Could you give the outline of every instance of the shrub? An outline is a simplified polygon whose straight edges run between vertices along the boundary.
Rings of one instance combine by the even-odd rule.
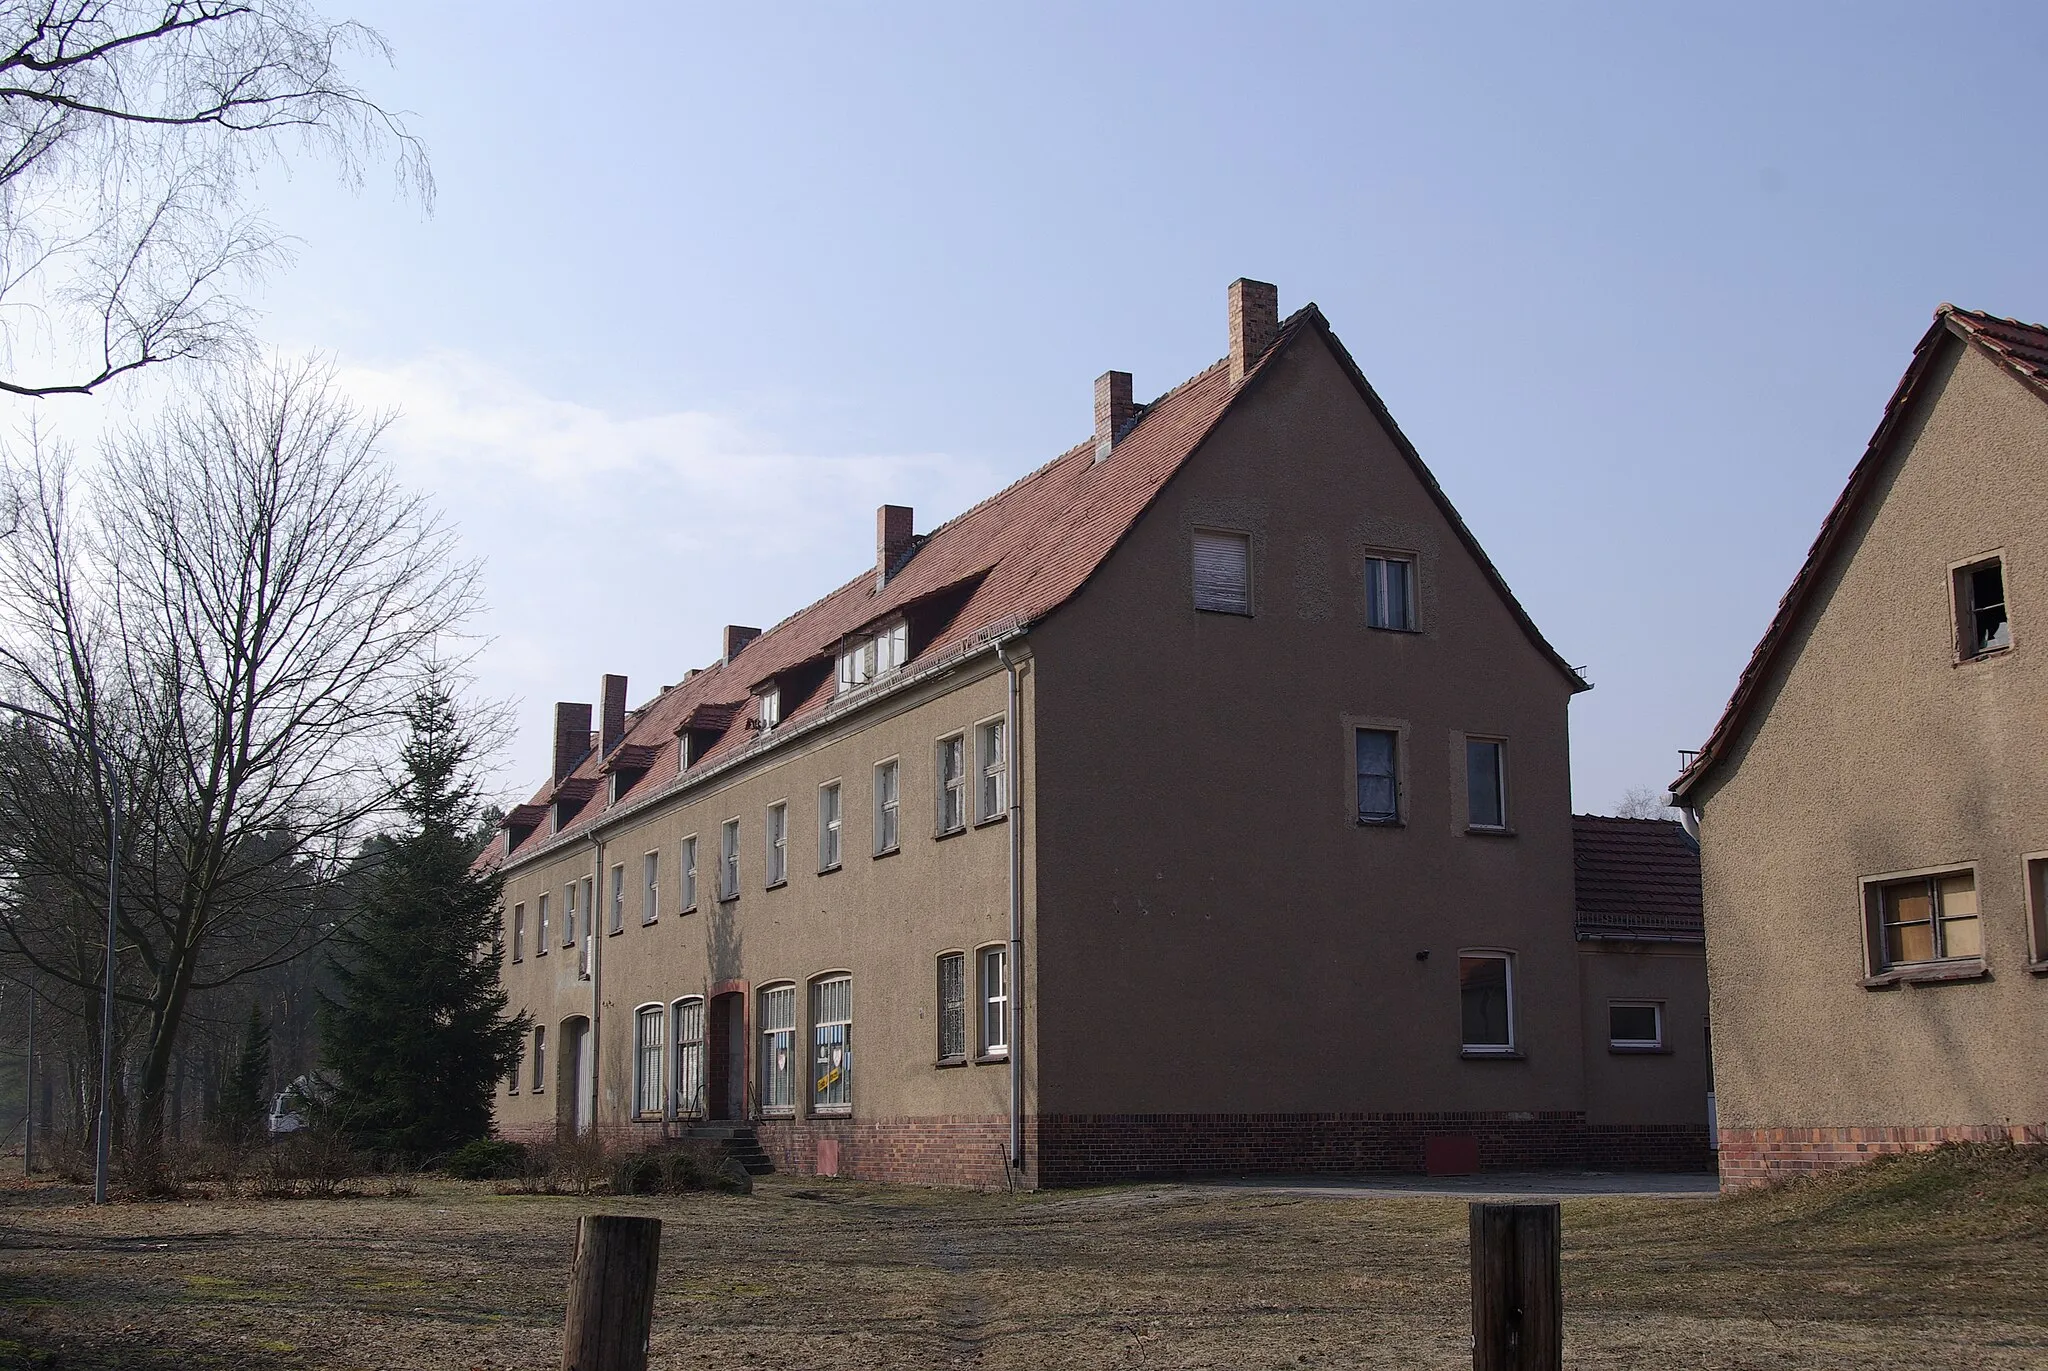
[[[728,1192],[751,1193],[751,1177],[715,1145],[698,1142],[686,1142],[624,1159],[614,1169],[612,1184],[613,1194],[674,1194],[714,1189]]]
[[[442,1161],[440,1168],[447,1175],[466,1180],[496,1180],[517,1177],[524,1170],[528,1149],[516,1142],[485,1138],[474,1140],[458,1148]]]

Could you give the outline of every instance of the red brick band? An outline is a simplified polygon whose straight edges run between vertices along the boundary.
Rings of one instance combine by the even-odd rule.
[[[1849,1167],[1878,1155],[1930,1150],[1948,1143],[1979,1142],[2048,1143],[2048,1125],[1880,1126],[1720,1130],[1719,1171],[1722,1191],[1729,1192],[1799,1176]]]

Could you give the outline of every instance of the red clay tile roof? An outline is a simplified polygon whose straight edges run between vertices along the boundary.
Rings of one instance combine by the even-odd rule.
[[[1573,815],[1576,905],[1575,934],[1583,940],[1669,941],[1700,943],[1704,941],[1699,849],[1676,821]]]
[[[1802,565],[1738,679],[1737,685],[1706,743],[1670,787],[1681,799],[1717,765],[1751,712],[1757,690],[1770,671],[1785,640],[1878,479],[1894,438],[1918,394],[1943,340],[1951,336],[1980,348],[2048,401],[2048,329],[1942,303],[1936,311],[1863,454],[1826,518]]]
[[[843,640],[905,610],[925,615],[924,642],[912,642],[913,669],[943,661],[1040,619],[1076,593],[1229,408],[1297,337],[1313,331],[1323,337],[1531,639],[1579,690],[1587,687],[1537,631],[1312,303],[1285,321],[1272,345],[1233,387],[1227,361],[1220,361],[1144,407],[1106,460],[1097,463],[1092,438],[927,534],[880,591],[872,568],[748,642],[731,660],[703,669],[630,714],[624,744],[654,749],[652,765],[619,801],[636,803],[678,784],[678,730],[720,735],[691,759],[691,776],[770,741],[835,706],[834,658]],[[766,734],[747,726],[754,687],[789,672],[798,680],[823,667],[823,678],[799,702],[785,690],[781,726]],[[523,857],[602,819],[606,806],[590,803],[557,834],[535,830],[512,854],[494,842],[488,860]],[[596,776],[604,760],[591,754],[576,767],[575,777]],[[549,802],[557,788],[543,785],[534,802]]]

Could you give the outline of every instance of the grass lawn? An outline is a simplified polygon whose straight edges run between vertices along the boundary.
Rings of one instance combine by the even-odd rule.
[[[1465,1204],[1421,1197],[1324,1198],[1162,1185],[1012,1197],[767,1177],[754,1195],[607,1200],[496,1195],[490,1186],[429,1180],[411,1197],[85,1205],[75,1189],[44,1186],[0,1191],[0,1368],[554,1368],[575,1215],[594,1210],[656,1214],[666,1224],[652,1357],[654,1367],[1054,1368],[1469,1367]],[[1564,1205],[1568,1365],[1585,1368],[2040,1368],[2048,1365],[2048,1148],[1982,1148],[1884,1162],[1847,1176],[1726,1201],[1585,1198]]]

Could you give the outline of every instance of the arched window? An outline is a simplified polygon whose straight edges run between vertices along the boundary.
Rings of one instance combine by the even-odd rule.
[[[674,1085],[676,1108],[679,1115],[697,1117],[704,1113],[705,1061],[705,1025],[704,1000],[692,997],[677,1001],[674,1006]]]
[[[637,1116],[660,1116],[663,1111],[663,1093],[664,1009],[660,1004],[641,1006],[636,1013],[636,1063],[634,1089],[635,1112]]]
[[[786,984],[763,989],[760,995],[759,1017],[760,1031],[760,1073],[759,1104],[763,1114],[786,1115],[794,1113],[797,1076],[796,1048],[794,1040],[796,1025],[796,986]]]
[[[815,1113],[849,1113],[852,1105],[853,1056],[851,1048],[851,976],[843,973],[820,978],[810,985],[810,1002],[813,1043],[811,1073],[811,1110]]]

